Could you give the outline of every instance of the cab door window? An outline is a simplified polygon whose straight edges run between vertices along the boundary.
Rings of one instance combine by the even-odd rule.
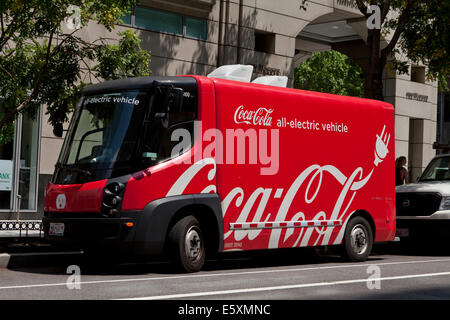
[[[174,149],[180,142],[189,147],[183,149],[183,152],[187,151],[192,146],[194,137],[194,123],[196,115],[195,102],[190,101],[191,95],[185,95],[182,101],[181,105],[176,105],[174,101],[170,101],[165,94],[156,94],[152,106],[152,110],[149,122],[146,127],[141,158],[142,164],[146,166],[154,165],[158,163],[172,158],[177,155],[171,155]],[[185,130],[191,141],[181,141],[173,138],[173,133],[177,130]]]

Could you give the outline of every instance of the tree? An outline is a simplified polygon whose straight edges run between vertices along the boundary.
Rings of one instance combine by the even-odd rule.
[[[362,97],[364,93],[364,88],[363,73],[362,69],[347,56],[336,51],[326,51],[314,53],[311,57],[296,68],[294,76],[294,87],[300,89],[330,93],[342,95]]]
[[[96,22],[111,31],[129,9],[135,5],[138,0],[1,0],[0,8],[0,143],[4,143],[11,139],[11,127],[17,114],[23,112],[35,115],[40,105],[46,104],[50,122],[54,127],[68,120],[68,114],[74,106],[76,93],[87,84],[100,79],[114,79],[124,77],[149,75],[150,54],[141,48],[141,40],[136,34],[130,31],[119,33],[120,38],[117,44],[110,44],[112,39],[99,38],[92,42],[87,42],[77,35],[80,28],[85,28],[89,22]],[[71,31],[68,23],[78,27]]]
[[[450,74],[450,17],[450,0],[353,0],[359,10],[367,20],[368,34],[365,40],[365,46],[369,55],[369,68],[365,72],[365,88],[364,97],[369,98],[383,100],[383,86],[382,75],[388,63],[392,68],[400,73],[408,73],[408,62],[397,60],[395,54],[402,53],[409,62],[415,64],[424,64],[427,68],[427,80],[440,80],[441,88],[448,89],[446,80]],[[299,0],[301,10],[308,10],[308,0]],[[382,46],[381,41],[384,37],[390,39],[386,46]]]
[[[430,80],[445,79],[449,74],[450,59],[447,58],[450,53],[450,0],[373,0],[367,1],[355,0],[358,8],[368,21],[372,19],[379,19],[379,28],[368,23],[368,35],[365,43],[369,53],[369,68],[366,72],[365,91],[365,97],[383,100],[383,86],[382,77],[383,71],[390,59],[393,67],[401,73],[408,72],[407,63],[396,59],[394,54],[402,52],[411,63],[424,64],[427,68],[427,78]],[[381,46],[382,35],[391,34],[390,40],[385,47]],[[379,10],[370,10],[375,8]],[[379,13],[378,17],[374,16]]]

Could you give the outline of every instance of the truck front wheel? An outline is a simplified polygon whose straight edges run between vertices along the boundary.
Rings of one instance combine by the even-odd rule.
[[[351,261],[365,261],[369,256],[371,252],[373,244],[373,236],[371,227],[367,220],[362,217],[358,216],[353,218],[348,222],[345,233],[344,237],[343,250],[345,258]]]
[[[169,232],[169,239],[172,256],[178,268],[186,272],[195,272],[200,271],[205,261],[205,249],[204,238],[200,226],[200,224],[196,218],[192,216],[187,216],[176,222]]]

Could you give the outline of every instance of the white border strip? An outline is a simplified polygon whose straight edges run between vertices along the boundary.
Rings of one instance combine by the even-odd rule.
[[[333,227],[342,226],[342,220],[313,220],[309,221],[285,221],[263,222],[256,222],[234,223],[229,223],[229,230],[245,230],[266,229],[289,228],[297,228],[320,227]]]

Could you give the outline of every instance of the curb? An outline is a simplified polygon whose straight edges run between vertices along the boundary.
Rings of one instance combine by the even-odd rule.
[[[79,259],[82,255],[82,251],[76,251],[72,252],[50,252],[28,253],[4,253],[0,254],[0,268],[8,268],[27,267],[34,266],[57,265],[63,263],[67,263],[70,259],[73,263],[74,259]]]

